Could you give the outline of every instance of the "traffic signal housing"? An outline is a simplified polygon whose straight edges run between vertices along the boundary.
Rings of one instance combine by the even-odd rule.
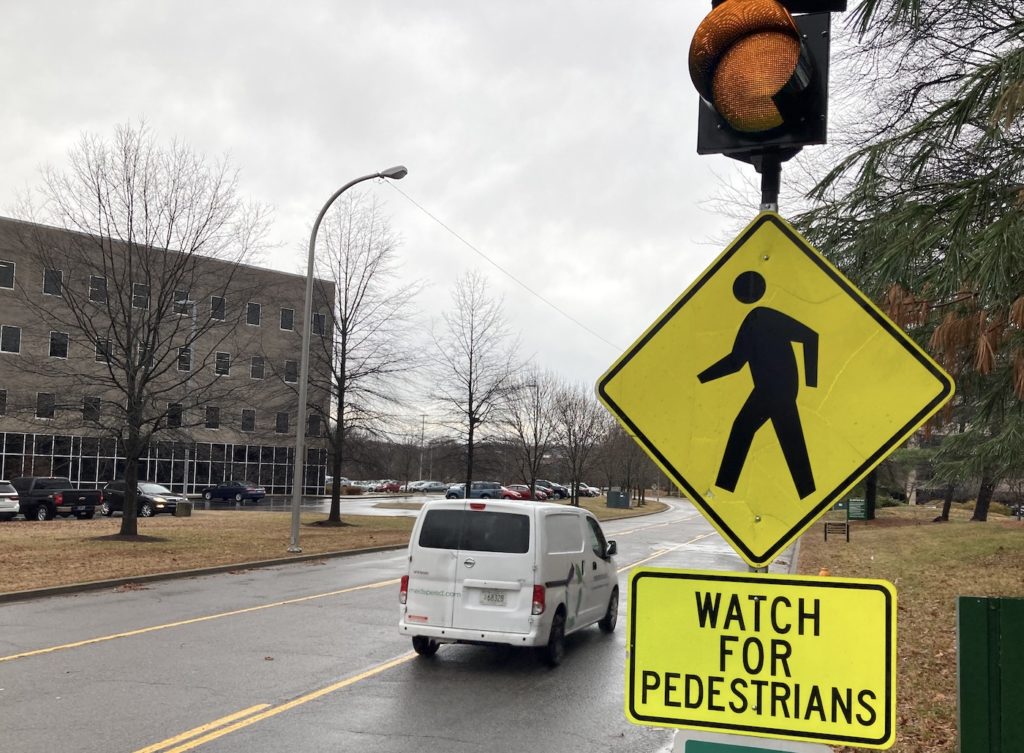
[[[701,97],[698,125],[698,154],[721,154],[758,165],[767,158],[779,162],[792,158],[803,146],[826,143],[831,10],[845,10],[845,1],[776,0],[719,0],[697,28],[689,52],[690,76]],[[795,15],[790,11],[816,9],[825,11]]]

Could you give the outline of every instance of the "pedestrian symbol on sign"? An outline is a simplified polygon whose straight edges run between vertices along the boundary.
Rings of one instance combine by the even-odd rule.
[[[788,315],[764,306],[758,306],[749,312],[739,328],[731,352],[699,374],[698,379],[702,384],[737,372],[748,364],[754,388],[734,420],[715,484],[731,492],[735,489],[755,435],[767,421],[771,422],[799,496],[802,500],[816,490],[796,401],[799,390],[799,374],[792,344],[797,342],[803,345],[805,383],[812,388],[817,386],[818,336],[816,332]],[[763,297],[767,286],[763,276],[753,271],[746,271],[735,277],[733,295],[743,304],[755,303]]]

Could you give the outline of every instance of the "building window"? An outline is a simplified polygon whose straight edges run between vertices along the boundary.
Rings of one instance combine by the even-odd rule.
[[[100,416],[100,410],[101,402],[99,397],[87,396],[83,398],[82,414],[84,421],[95,423],[99,422]]]
[[[249,325],[260,326],[261,322],[261,304],[250,302],[247,305],[247,314],[246,323]]]
[[[45,269],[44,271],[43,290],[44,294],[59,296],[62,294],[62,270]]]
[[[15,262],[9,261],[0,261],[0,288],[13,289],[15,280],[15,270],[16,266]]]
[[[174,295],[174,299],[172,307],[174,313],[181,315],[189,315],[192,305],[192,301],[190,301],[188,291],[175,290]]]
[[[246,432],[255,432],[256,411],[253,409],[243,409],[241,413],[241,431]]]
[[[191,357],[192,352],[190,347],[178,347],[177,368],[178,371],[187,372],[191,370]]]
[[[96,343],[95,356],[95,361],[109,363],[111,351],[110,341],[106,339],[98,339]]]
[[[49,356],[53,358],[57,358],[66,359],[68,356],[69,342],[69,334],[61,332],[51,331],[49,337]]]
[[[133,308],[148,309],[150,304],[150,285],[139,283],[133,283],[132,288],[132,304]]]
[[[250,377],[253,379],[263,379],[265,370],[264,363],[264,356],[254,356],[251,358],[250,373]]]
[[[218,375],[229,375],[230,369],[230,362],[231,358],[230,353],[224,352],[216,352],[215,373]]]
[[[155,364],[153,351],[145,344],[141,343],[137,346],[138,358],[138,362],[141,368],[147,370],[154,369]]]
[[[288,308],[282,308],[280,314],[280,329],[290,331],[294,329],[294,309]]]
[[[219,407],[213,406],[208,406],[206,409],[206,416],[205,427],[209,429],[219,429]]]
[[[294,383],[298,381],[298,362],[286,359],[284,369],[284,381],[290,383]]]
[[[276,433],[286,434],[289,430],[289,414],[286,412],[278,412],[276,415],[276,420],[275,429]]]
[[[37,396],[36,417],[41,418],[54,418],[55,412],[55,394],[39,392]]]
[[[211,296],[211,313],[210,315],[212,319],[220,320],[224,320],[225,318],[226,307],[224,298],[219,296]]]
[[[326,333],[326,315],[323,313],[314,313],[312,317],[312,334],[322,336]]]
[[[102,276],[91,275],[89,285],[89,300],[98,303],[107,303],[107,278]]]
[[[3,388],[0,392],[0,415],[6,415],[7,411],[7,390]]]
[[[321,437],[321,416],[314,414],[308,416],[307,436],[314,437]]]
[[[0,329],[0,352],[15,353],[20,353],[21,341],[21,328],[16,326],[3,325]]]
[[[183,407],[181,403],[169,403],[167,410],[167,424],[168,428],[179,428],[182,426],[183,416]]]

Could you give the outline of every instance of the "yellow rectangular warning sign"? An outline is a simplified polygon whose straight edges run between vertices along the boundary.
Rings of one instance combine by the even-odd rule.
[[[891,747],[895,737],[896,593],[888,581],[638,568],[631,573],[625,703],[627,719],[639,724],[750,733],[770,737],[879,748]]]

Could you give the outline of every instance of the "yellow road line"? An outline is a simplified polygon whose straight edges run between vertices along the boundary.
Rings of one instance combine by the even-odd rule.
[[[178,735],[138,750],[134,753],[156,753],[168,747],[210,731],[262,710],[270,708],[270,704],[259,704],[194,728]]]
[[[137,629],[120,633],[92,638],[84,640],[6,656],[0,656],[0,663],[99,643],[122,638],[131,637],[161,630],[189,625],[259,611],[270,608],[294,604],[364,590],[399,584],[398,578],[353,587],[246,608]]]
[[[650,561],[656,558],[690,544],[694,543],[710,536],[714,535],[714,532],[709,532],[698,536],[690,540],[665,549],[659,550],[648,557],[625,566],[618,569],[616,573],[621,573],[632,568]]]
[[[258,722],[272,717],[381,673],[416,658],[415,652],[409,652],[356,675],[255,714],[228,726],[221,728],[172,748],[164,749],[162,753],[183,753]],[[178,738],[171,738],[163,743],[158,743],[161,750],[165,744],[173,744]],[[147,748],[134,753],[146,753],[151,749]]]
[[[322,697],[410,661],[416,657],[415,652],[409,652],[356,675],[320,689],[316,690],[274,707],[263,706],[264,710],[248,716],[248,712],[257,707],[238,713],[247,717],[227,726],[221,726],[228,718],[210,724],[218,728],[200,737],[195,737],[203,728],[198,728],[140,750],[133,753],[185,753],[209,742]],[[673,546],[660,550],[645,558],[618,569],[618,574],[622,572],[715,534],[710,532]],[[182,740],[189,741],[168,749]]]

